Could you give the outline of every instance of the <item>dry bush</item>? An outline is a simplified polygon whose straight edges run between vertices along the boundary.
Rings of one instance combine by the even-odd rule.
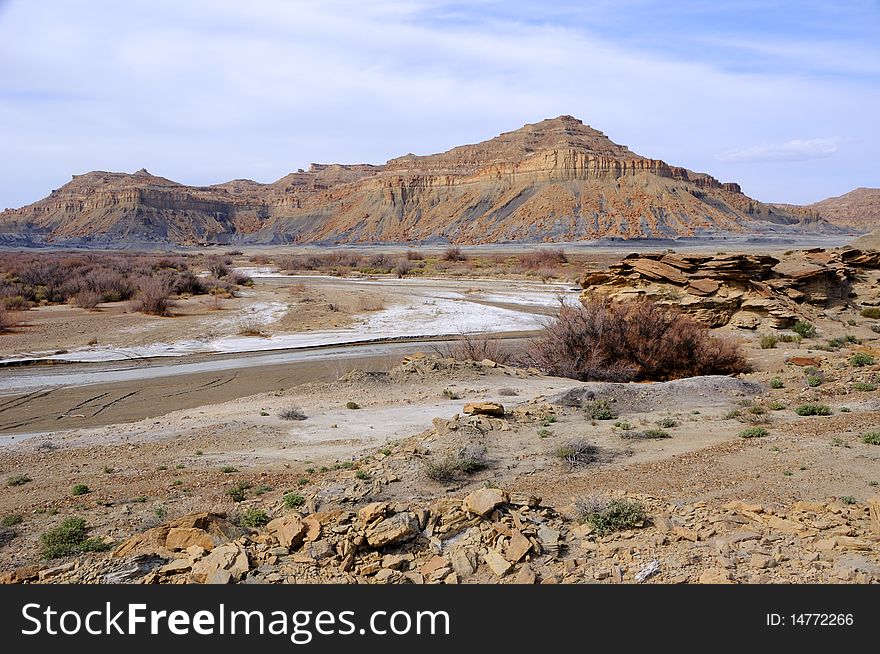
[[[242,336],[251,336],[266,337],[267,335],[263,327],[263,325],[256,317],[251,317],[243,320],[239,325],[237,333]]]
[[[446,249],[442,255],[441,259],[445,261],[456,262],[466,261],[466,255],[462,251],[460,247],[456,246],[453,246]]]
[[[358,295],[357,306],[359,311],[365,311],[370,312],[383,310],[385,307],[383,300],[379,297],[364,295]]]
[[[551,270],[560,265],[568,262],[568,257],[564,250],[560,248],[553,249],[540,249],[523,254],[518,258],[523,268],[530,270],[535,270],[546,269]]]
[[[503,364],[509,363],[513,359],[514,353],[497,339],[493,339],[485,335],[479,334],[463,334],[450,344],[438,352],[442,355],[460,361],[481,361],[486,359]]]
[[[168,316],[171,302],[170,298],[171,294],[171,288],[167,280],[154,277],[150,277],[141,280],[138,286],[138,290],[133,305],[134,310],[142,313],[159,316]]]
[[[406,255],[407,260],[411,261],[418,260],[424,260],[424,256],[421,252],[414,250],[407,250]]]
[[[561,307],[558,315],[546,328],[543,335],[533,341],[528,352],[529,361],[549,374],[586,381],[661,381],[699,375],[740,373],[748,371],[748,365],[737,344],[713,335],[708,330],[674,308],[656,304],[646,299],[618,303],[603,297],[591,299],[580,307]]]
[[[0,333],[7,331],[17,324],[17,320],[13,313],[6,309],[4,305],[0,304]]]
[[[406,277],[410,273],[411,273],[415,266],[411,263],[409,259],[400,259],[394,267],[394,271],[397,277],[400,278]]]
[[[88,288],[84,288],[75,294],[74,300],[77,307],[85,309],[95,309],[101,301],[101,295],[95,290]]]

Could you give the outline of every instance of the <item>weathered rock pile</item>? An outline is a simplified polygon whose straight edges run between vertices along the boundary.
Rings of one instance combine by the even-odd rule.
[[[877,268],[880,264],[880,252],[850,249],[830,251],[815,249],[788,255],[781,259],[766,255],[748,254],[720,254],[714,255],[659,253],[633,254],[603,271],[590,271],[582,277],[583,299],[597,292],[610,294],[621,299],[634,296],[647,296],[661,303],[673,303],[701,322],[713,327],[725,325],[753,329],[766,322],[773,328],[785,328],[811,313],[807,307],[825,308],[848,302],[852,294],[852,281],[857,278],[859,268]]]
[[[598,533],[590,523],[578,520],[576,505],[560,510],[541,505],[540,499],[494,488],[480,488],[462,499],[443,498],[424,503],[371,502],[356,509],[336,509],[304,515],[289,511],[260,528],[238,536],[225,516],[205,513],[188,516],[132,537],[105,558],[83,558],[45,569],[34,567],[3,573],[0,582],[91,583],[454,583],[473,582],[520,583],[644,583],[767,583],[880,582],[880,496],[862,505],[831,502],[798,502],[780,509],[737,501],[715,507],[703,502],[683,505],[641,495],[616,496],[644,507],[646,518],[622,532]]]

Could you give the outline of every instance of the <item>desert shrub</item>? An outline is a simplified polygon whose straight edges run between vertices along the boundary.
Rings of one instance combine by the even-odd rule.
[[[211,274],[216,277],[225,277],[230,273],[229,264],[225,258],[212,258],[208,264],[208,269]]]
[[[12,487],[21,486],[32,481],[32,479],[29,475],[25,474],[19,474],[12,476],[7,479],[7,486]]]
[[[583,439],[575,439],[557,448],[554,453],[556,457],[563,460],[572,468],[592,463],[598,459],[599,449],[597,446]]]
[[[809,387],[816,387],[820,386],[823,382],[823,376],[816,374],[807,375],[806,382]]]
[[[456,262],[465,261],[466,257],[462,251],[460,247],[453,246],[446,249],[443,253],[441,259],[445,261]]]
[[[770,421],[765,406],[748,401],[740,407],[729,412],[725,415],[725,419],[735,419],[741,422],[754,425],[765,424]]]
[[[632,437],[643,439],[665,439],[671,437],[669,433],[661,429],[647,429],[635,433]]]
[[[439,351],[441,355],[460,361],[481,361],[487,359],[502,364],[509,363],[513,357],[513,352],[498,340],[481,334],[463,334],[454,341]]]
[[[267,335],[263,327],[263,325],[256,317],[249,317],[241,321],[238,328],[237,333],[242,336],[263,337]]]
[[[778,341],[786,343],[797,343],[799,344],[803,337],[798,334],[778,334]]]
[[[661,381],[697,375],[732,374],[748,371],[746,360],[735,343],[712,335],[706,327],[700,325],[674,308],[656,304],[648,299],[620,302],[614,302],[607,298],[593,298],[578,307],[562,307],[555,319],[549,323],[543,334],[532,342],[527,355],[532,363],[550,374],[586,381]]]
[[[150,277],[139,280],[133,308],[137,311],[150,315],[163,316],[169,315],[171,289],[167,279],[162,279]]]
[[[454,455],[450,455],[438,460],[429,461],[425,464],[424,473],[427,478],[440,483],[450,483],[464,476],[472,475],[489,467],[485,446],[471,445],[459,449]]]
[[[87,494],[91,492],[91,489],[85,484],[75,484],[70,491],[73,496],[78,496]]]
[[[362,469],[356,470],[355,477],[358,479],[365,481],[369,480],[371,478],[370,474],[366,471]]]
[[[221,467],[221,471],[225,474],[231,474],[239,471],[236,467],[229,465]]]
[[[852,386],[853,389],[859,391],[872,391],[876,390],[877,386],[876,384],[869,382],[855,382]]]
[[[827,348],[834,350],[838,350],[843,347],[850,344],[860,344],[862,340],[852,335],[848,334],[847,335],[831,338],[827,343]]]
[[[640,503],[624,500],[616,500],[609,503],[604,508],[591,510],[584,515],[583,521],[590,525],[598,535],[606,535],[610,533],[636,528],[643,525],[646,519],[646,515],[643,507]]]
[[[794,410],[799,416],[826,416],[831,415],[831,408],[826,405],[814,403],[809,403],[798,406]]]
[[[519,256],[520,265],[527,270],[546,270],[551,272],[558,266],[568,262],[568,257],[563,249],[559,248],[541,249],[525,253]]]
[[[594,420],[611,420],[617,418],[617,415],[609,401],[603,398],[600,398],[593,401],[586,401],[582,403],[581,407],[590,418]]]
[[[632,425],[630,422],[626,421],[619,421],[614,423],[614,427],[620,429],[624,430],[628,430],[632,429]]]
[[[861,439],[864,443],[874,445],[880,445],[880,432],[869,432],[862,435]]]
[[[760,347],[763,349],[770,349],[775,348],[778,342],[778,337],[774,334],[766,334],[760,336],[759,341]]]
[[[665,417],[657,421],[657,425],[662,428],[673,428],[678,426],[678,421],[671,417]]]
[[[286,493],[283,497],[283,501],[286,508],[291,509],[299,508],[304,505],[306,500],[302,495],[295,493],[289,492],[291,493]]]
[[[741,431],[739,434],[740,437],[746,439],[768,436],[768,432],[766,429],[759,427],[753,427]]]
[[[784,388],[784,385],[783,381],[779,378],[772,378],[769,384],[772,389],[780,389]]]
[[[249,508],[241,515],[238,522],[242,527],[251,528],[258,528],[264,526],[270,522],[270,518],[265,510],[257,508]]]
[[[43,533],[40,537],[40,542],[42,546],[42,556],[47,559],[51,559],[86,552],[97,552],[112,549],[113,545],[105,543],[100,539],[87,537],[88,530],[84,519],[77,517],[66,518],[59,526]]]
[[[204,279],[198,276],[189,269],[178,274],[175,279],[173,289],[174,293],[179,294],[201,295],[207,293],[209,289]]]
[[[354,410],[361,409],[360,405],[356,402],[352,401],[348,401],[345,405],[347,409]]]
[[[84,309],[95,309],[102,299],[101,295],[95,290],[88,288],[84,288],[79,290],[74,297],[74,301],[77,307]]]
[[[12,312],[6,308],[3,304],[0,304],[0,333],[9,330],[17,324],[17,320]]]
[[[875,363],[875,358],[871,355],[867,353],[863,352],[858,352],[850,357],[849,362],[852,366],[857,367],[862,367],[876,364]]]
[[[239,482],[226,491],[227,496],[234,502],[238,503],[244,501],[246,498],[246,492],[250,487],[250,485],[242,482]]]
[[[771,410],[776,411],[781,410],[786,408],[786,406],[782,401],[774,400],[767,403],[767,407]]]
[[[409,249],[411,250],[407,250],[406,255],[407,260],[414,261],[424,260],[424,255],[420,251]]]
[[[880,318],[880,307],[865,307],[860,312],[863,317],[872,319],[876,319]]]
[[[250,287],[254,285],[253,279],[245,273],[238,271],[232,271],[227,276],[228,281],[232,284],[240,286],[246,286]]]
[[[23,519],[21,515],[15,514],[10,514],[8,515],[4,515],[2,519],[0,519],[0,527],[7,528],[13,527],[22,523]]]
[[[461,395],[455,391],[449,388],[445,388],[442,393],[443,397],[450,400],[454,400],[461,399]]]
[[[294,407],[286,408],[279,412],[279,418],[286,420],[294,420],[299,421],[306,420],[307,416],[300,408]]]
[[[394,268],[394,272],[398,278],[402,278],[406,277],[410,273],[411,273],[415,266],[411,262],[409,259],[401,259],[395,264]]]
[[[816,335],[816,327],[812,323],[805,321],[797,321],[792,328],[794,332],[803,338],[810,338]]]

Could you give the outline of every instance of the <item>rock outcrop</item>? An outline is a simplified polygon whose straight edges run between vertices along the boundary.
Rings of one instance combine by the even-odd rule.
[[[812,204],[802,206],[782,205],[775,205],[782,210],[797,213],[806,219],[815,218],[821,218],[832,224],[859,232],[870,232],[880,227],[880,188],[857,188],[840,196],[831,197]]]
[[[753,330],[763,323],[775,328],[787,328],[810,313],[804,307],[825,308],[850,301],[853,282],[860,268],[877,268],[880,264],[880,252],[851,249],[835,250],[814,249],[790,254],[780,259],[767,255],[748,254],[712,255],[664,253],[632,254],[605,270],[588,271],[582,278],[583,300],[595,293],[609,294],[620,299],[646,296],[662,304],[674,304],[700,322],[712,327],[729,325]]]
[[[80,175],[39,202],[0,214],[0,240],[123,246],[244,242],[289,243],[452,242],[467,243],[570,241],[605,238],[665,238],[720,233],[810,233],[837,229],[811,216],[758,202],[744,195],[738,185],[638,155],[569,115],[525,126],[489,140],[428,156],[405,155],[381,165],[312,165],[309,170],[292,173],[269,185],[243,179],[206,187],[190,187],[140,170],[133,174],[96,172]]]

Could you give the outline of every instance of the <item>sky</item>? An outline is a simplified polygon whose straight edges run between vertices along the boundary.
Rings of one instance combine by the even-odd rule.
[[[880,1],[777,1],[607,0],[591,1],[286,0],[0,0],[0,208],[27,205],[87,170],[133,171],[141,169],[188,184],[205,185],[242,177],[268,183],[311,163],[379,163],[407,153],[427,154],[474,142],[550,117],[571,114],[640,154],[740,183],[746,193],[763,201],[809,203],[862,186],[880,187],[880,128]]]

